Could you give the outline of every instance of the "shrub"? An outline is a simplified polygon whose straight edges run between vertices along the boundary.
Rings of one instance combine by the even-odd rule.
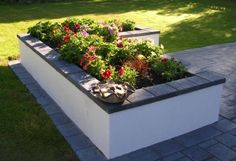
[[[131,31],[135,29],[135,22],[130,20],[126,20],[122,22],[122,31]]]

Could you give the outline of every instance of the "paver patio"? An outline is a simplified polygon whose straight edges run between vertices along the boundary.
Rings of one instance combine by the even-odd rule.
[[[221,74],[227,79],[224,87],[224,92],[222,98],[222,102],[219,121],[211,125],[207,126],[186,134],[154,145],[128,154],[111,160],[114,161],[192,161],[236,161],[236,42],[234,43],[230,43],[205,47],[173,53],[171,55],[177,59],[184,62],[190,71],[194,73],[200,71],[211,70]],[[12,61],[8,63],[18,77],[22,81],[48,114],[55,124],[58,129],[65,138],[80,159],[82,161],[105,161],[106,159],[97,149],[93,144],[71,121],[60,109],[60,108],[43,90],[18,61]]]

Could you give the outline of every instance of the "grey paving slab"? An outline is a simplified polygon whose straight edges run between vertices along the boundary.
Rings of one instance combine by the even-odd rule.
[[[212,139],[211,139],[209,140],[208,140],[200,144],[199,143],[199,147],[203,148],[204,149],[209,148],[209,147],[214,145],[218,143],[216,140]]]
[[[176,141],[172,139],[173,140],[168,140],[157,144],[152,146],[152,149],[163,157],[173,153],[178,152],[184,149],[184,146],[183,146]]]
[[[231,160],[236,159],[236,152],[235,152],[229,148],[225,146],[222,144],[219,143],[209,148],[208,149],[209,152],[217,158],[223,161],[233,161]]]
[[[59,131],[63,134],[64,137],[67,137],[75,135],[81,135],[83,134],[81,130],[72,122],[67,124],[61,125],[58,126]]]
[[[212,157],[212,155],[204,150],[197,146],[195,146],[190,148],[189,148],[183,151],[184,154],[188,156],[191,160],[196,161],[203,161],[208,159]]]
[[[236,128],[236,124],[226,119],[222,119],[224,120],[221,120],[217,122],[212,125],[215,129],[216,128],[221,131],[226,132],[231,130],[235,128]]]
[[[177,141],[186,147],[189,147],[200,143],[208,140],[212,138],[221,134],[222,132],[210,126],[206,126],[206,127],[201,128],[189,133],[183,135],[175,138],[176,142]]]
[[[175,153],[163,158],[163,161],[174,161],[178,159],[185,157],[184,156],[182,153],[178,152],[176,153]]]
[[[159,155],[153,151],[149,148],[143,148],[145,149],[141,149],[131,153],[128,155],[131,160],[134,161],[154,161],[158,159],[160,159],[160,155]]]
[[[217,141],[229,147],[233,147],[236,146],[236,136],[234,136],[230,134],[226,133],[227,134],[223,134],[217,137],[216,138]]]

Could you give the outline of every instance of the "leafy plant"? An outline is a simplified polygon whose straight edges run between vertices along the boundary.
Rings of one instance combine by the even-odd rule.
[[[167,82],[174,80],[176,80],[184,77],[187,76],[187,71],[184,65],[177,61],[173,59],[169,59],[164,57],[163,58],[159,58],[155,57],[156,58],[152,59],[151,67],[152,73],[155,79],[156,83],[160,83]]]
[[[135,22],[130,20],[126,20],[122,22],[122,31],[130,31],[135,30]]]

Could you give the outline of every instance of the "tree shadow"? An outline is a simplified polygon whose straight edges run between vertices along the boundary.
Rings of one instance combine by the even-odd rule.
[[[163,41],[165,45],[168,46],[168,51],[176,51],[190,48],[194,48],[201,47],[209,45],[222,43],[236,41],[236,21],[232,21],[236,15],[236,12],[230,9],[225,9],[224,11],[218,12],[207,13],[196,18],[181,21],[181,22],[173,24],[168,27],[171,29],[161,34],[161,44]]]
[[[117,14],[135,11],[144,11],[157,10],[157,14],[166,14],[164,15],[172,14],[195,13],[201,12],[207,8],[212,8],[224,10],[229,9],[235,8],[236,3],[230,0],[226,0],[223,2],[219,0],[213,1],[203,1],[199,2],[194,0],[159,0],[148,0],[150,1],[142,0],[99,0],[101,1],[90,0],[84,1],[86,0],[76,0],[72,1],[65,2],[45,3],[28,4],[20,5],[0,5],[0,9],[1,13],[0,18],[0,23],[10,23],[15,22],[32,20],[39,19],[51,19],[67,17],[72,16],[81,16],[90,14],[94,15],[109,14]]]

